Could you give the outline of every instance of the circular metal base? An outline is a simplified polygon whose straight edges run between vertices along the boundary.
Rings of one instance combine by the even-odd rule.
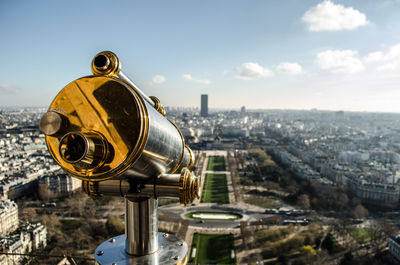
[[[120,235],[104,242],[98,246],[94,254],[97,264],[102,265],[134,265],[138,264],[143,265],[154,265],[163,264],[167,265],[186,264],[187,260],[188,246],[183,240],[171,234],[163,233],[158,232],[158,237],[159,249],[154,253],[142,256],[132,256],[126,253],[125,248],[125,243],[126,239],[125,235]]]

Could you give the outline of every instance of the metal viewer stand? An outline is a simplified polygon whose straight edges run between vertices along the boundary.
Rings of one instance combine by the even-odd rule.
[[[125,235],[120,235],[106,241],[99,245],[95,252],[95,257],[97,264],[102,265],[111,264],[116,265],[149,264],[186,264],[187,260],[188,247],[185,241],[171,234],[163,233],[158,233],[158,225],[157,210],[158,200],[153,197],[151,198],[134,198],[136,199],[125,198]]]
[[[109,51],[102,51],[95,56],[91,64],[92,75],[77,79],[65,86],[54,99],[40,121],[40,130],[45,134],[46,144],[52,157],[69,174],[82,180],[82,188],[89,196],[119,196],[125,198],[125,234],[110,239],[102,243],[95,251],[96,263],[100,265],[171,264],[185,264],[187,260],[188,246],[183,240],[171,234],[158,232],[158,219],[157,210],[159,197],[168,197],[179,198],[181,204],[185,205],[199,197],[200,179],[190,172],[195,160],[192,150],[186,145],[182,134],[176,125],[165,117],[165,111],[159,99],[153,96],[149,97],[121,72],[121,64],[117,55]]]

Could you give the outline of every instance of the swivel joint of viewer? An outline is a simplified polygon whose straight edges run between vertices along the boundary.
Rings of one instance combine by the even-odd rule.
[[[95,251],[95,258],[98,264],[186,264],[188,248],[184,241],[172,235],[158,232],[157,206],[159,197],[178,197],[182,205],[190,203],[199,196],[200,179],[190,171],[194,164],[194,155],[190,148],[185,145],[183,136],[175,124],[165,117],[165,111],[160,101],[155,97],[149,97],[121,72],[121,64],[118,57],[110,51],[103,51],[95,56],[91,65],[93,75],[80,78],[70,83],[59,92],[40,121],[40,130],[45,134],[47,147],[54,160],[69,174],[83,181],[82,185],[85,192],[91,196],[120,196],[125,198],[126,211],[125,218],[125,235],[121,235],[103,242]]]

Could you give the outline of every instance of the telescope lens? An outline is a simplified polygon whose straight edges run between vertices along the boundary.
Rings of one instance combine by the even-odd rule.
[[[85,155],[87,151],[87,144],[85,139],[84,136],[76,133],[70,133],[63,137],[61,141],[60,148],[61,155],[63,159],[67,162],[72,163],[76,163],[80,161]]]
[[[101,54],[97,56],[96,56],[94,60],[94,65],[97,69],[102,70],[106,70],[108,67],[110,63],[109,58],[108,60],[107,56]]]

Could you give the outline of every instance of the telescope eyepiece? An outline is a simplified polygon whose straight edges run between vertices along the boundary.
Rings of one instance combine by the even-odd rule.
[[[95,168],[103,162],[105,161],[107,149],[107,146],[104,139],[100,135],[93,133],[84,134],[79,132],[70,132],[63,136],[60,141],[59,150],[61,157],[65,162],[89,169],[91,168]]]
[[[94,62],[93,62],[96,69],[100,71],[103,71],[108,69],[110,65],[110,61],[108,57],[106,55],[102,54],[98,54],[94,59]]]
[[[68,133],[61,141],[60,148],[60,152],[62,157],[66,162],[71,163],[76,163],[80,161],[84,157],[87,152],[88,148],[88,144],[87,140],[83,135],[75,133]]]

